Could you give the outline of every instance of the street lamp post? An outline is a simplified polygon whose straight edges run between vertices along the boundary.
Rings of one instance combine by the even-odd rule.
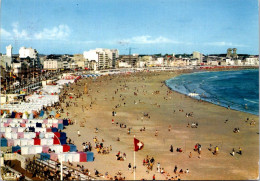
[[[63,180],[63,151],[61,154],[60,168],[61,175],[60,178],[61,181]],[[62,146],[59,138],[54,134],[54,136],[56,136],[61,146]]]

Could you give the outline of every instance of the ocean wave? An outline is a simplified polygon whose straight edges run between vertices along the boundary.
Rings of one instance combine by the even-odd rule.
[[[245,101],[250,102],[254,104],[259,104],[259,102],[254,101],[244,98]]]
[[[206,79],[216,79],[220,77],[217,76],[213,76],[208,78]]]

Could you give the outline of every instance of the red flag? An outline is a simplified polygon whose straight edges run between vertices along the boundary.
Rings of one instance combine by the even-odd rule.
[[[135,138],[134,139],[134,151],[137,151],[142,149],[144,145],[142,142]]]

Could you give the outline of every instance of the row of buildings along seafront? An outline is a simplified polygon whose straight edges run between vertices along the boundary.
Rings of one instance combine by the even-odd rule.
[[[139,68],[159,66],[166,66],[170,67],[179,66],[193,66],[210,65],[215,66],[219,65],[224,66],[232,65],[241,66],[255,66],[259,65],[259,60],[258,56],[243,54],[237,54],[237,48],[230,49],[232,48],[227,49],[227,54],[217,54],[205,55],[199,52],[195,51],[191,54],[165,54],[145,55],[139,54],[119,55],[119,51],[116,49],[109,49],[99,48],[83,52],[83,54],[78,54],[70,55],[66,54],[62,55],[39,55],[36,49],[21,47],[18,54],[12,54],[12,46],[10,45],[6,47],[6,54],[0,56],[1,64],[1,68],[6,72],[11,72],[17,75],[20,74],[25,74],[29,71],[36,70],[42,70],[59,71],[69,69],[83,69],[98,70],[116,68]]]
[[[60,72],[68,70],[99,70],[119,68],[135,68],[158,67],[173,67],[196,66],[201,66],[205,65],[210,66],[259,66],[259,60],[258,55],[237,54],[237,48],[228,48],[226,54],[217,54],[205,55],[199,52],[195,51],[191,54],[167,54],[163,55],[161,54],[147,55],[137,54],[119,55],[119,51],[116,49],[97,48],[89,51],[85,51],[81,54],[76,54],[72,55],[66,54],[61,55],[57,54],[45,55],[39,54],[37,50],[32,48],[21,47],[18,54],[13,54],[11,45],[6,47],[6,54],[0,54],[1,68],[1,77],[6,78],[1,80],[2,85],[1,90],[4,88],[10,87],[10,83],[15,84],[18,82],[26,85],[41,81],[42,79],[46,78],[55,72]]]

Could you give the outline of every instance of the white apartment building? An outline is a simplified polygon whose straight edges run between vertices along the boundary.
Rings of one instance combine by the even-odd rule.
[[[203,55],[199,52],[195,51],[193,53],[193,57],[191,58],[199,60],[197,62],[197,64],[198,64],[202,63],[203,59]]]
[[[37,49],[33,49],[30,47],[31,48],[21,47],[19,50],[19,57],[22,58],[27,58],[28,57],[33,58],[37,58],[38,54],[39,53],[35,50]]]
[[[120,68],[131,68],[132,67],[130,63],[129,65],[129,62],[119,61],[118,66]]]
[[[62,61],[61,62],[62,69],[69,69],[70,67],[69,62],[66,60]]]
[[[77,67],[84,69],[88,67],[88,62],[84,60],[80,60],[82,61],[78,61],[74,62],[79,66]]]
[[[161,66],[165,65],[164,64],[164,58],[162,57],[158,57],[157,60],[158,63],[157,64]]]
[[[83,54],[84,58],[90,63],[91,61],[95,61],[97,65],[98,69],[103,69],[108,68],[115,67],[116,63],[116,59],[119,57],[118,52],[118,50],[114,49],[106,49],[98,48],[94,50],[84,51]]]
[[[89,61],[93,61],[98,62],[99,58],[98,60],[98,52],[95,50],[90,50],[88,51],[84,51],[83,53],[83,57]]]
[[[207,64],[207,65],[218,66],[218,61],[214,60],[209,60]]]
[[[20,62],[18,63],[13,63],[12,67],[13,69],[13,73],[15,74],[19,74],[21,71],[22,63]]]
[[[234,65],[235,63],[235,61],[231,59],[226,59],[226,65]]]
[[[191,59],[189,63],[189,65],[196,66],[198,65],[198,60],[196,59]]]
[[[147,65],[145,61],[138,61],[137,64],[138,69],[139,68],[143,68],[147,66]]]
[[[27,62],[21,61],[23,62],[18,62],[12,63],[13,74],[17,75],[22,74],[27,72],[29,68],[29,64]]]
[[[109,67],[111,67],[115,68],[116,64],[116,61],[119,57],[119,51],[116,49],[103,49],[106,53],[108,56],[108,57],[111,61],[112,65]]]
[[[250,57],[252,58],[246,58],[244,64],[245,65],[252,65],[250,66],[255,65],[259,65],[259,58],[255,57]]]
[[[44,69],[47,70],[57,70],[55,71],[62,69],[63,67],[63,62],[62,62],[58,60],[53,60],[49,59],[49,60],[44,61]]]
[[[237,59],[238,60],[234,60],[235,65],[242,66],[243,64],[241,60]]]
[[[13,47],[10,45],[6,47],[6,57],[12,57],[12,51]]]

